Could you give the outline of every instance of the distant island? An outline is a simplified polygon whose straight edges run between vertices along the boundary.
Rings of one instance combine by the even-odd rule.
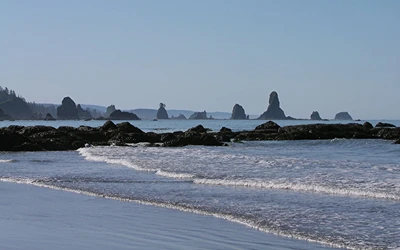
[[[90,120],[94,119],[99,120],[106,120],[110,119],[115,120],[155,120],[172,119],[176,120],[197,119],[226,119],[241,120],[250,119],[250,115],[246,114],[244,107],[238,104],[234,105],[231,113],[227,112],[214,112],[182,110],[167,110],[165,103],[159,102],[159,109],[141,109],[121,110],[112,105],[105,107],[97,105],[76,104],[71,97],[64,97],[60,104],[40,104],[33,102],[27,102],[23,97],[16,94],[15,91],[0,86],[0,120],[19,120],[23,119],[28,120]],[[286,116],[280,105],[280,100],[276,91],[272,91],[269,96],[268,106],[265,112],[260,115],[257,119],[268,120],[293,120],[297,119],[290,116]],[[353,120],[352,116],[346,111],[342,111],[335,115],[334,120]],[[313,111],[310,117],[311,120],[327,120],[320,117],[318,111]]]

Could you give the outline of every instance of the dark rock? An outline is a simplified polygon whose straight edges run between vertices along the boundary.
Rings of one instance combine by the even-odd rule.
[[[170,118],[168,116],[168,114],[165,108],[167,106],[163,103],[160,103],[159,108],[157,112],[156,118],[159,119],[166,119]]]
[[[56,129],[60,132],[62,132],[69,133],[77,131],[75,130],[77,129],[71,126],[61,126]]]
[[[40,146],[34,143],[30,143],[26,142],[22,144],[14,147],[13,150],[14,151],[44,151],[44,149]]]
[[[129,133],[134,133],[143,134],[144,132],[140,129],[134,126],[128,122],[123,122],[116,125],[116,126],[120,132]]]
[[[379,128],[378,130],[377,137],[380,138],[392,140],[395,140],[400,138],[400,128],[396,128],[398,127],[394,128]]]
[[[221,133],[231,133],[232,131],[230,128],[222,127],[220,130]]]
[[[279,128],[281,128],[278,124],[272,121],[269,121],[267,122],[257,126],[255,129],[256,130],[274,130],[278,131]]]
[[[336,114],[334,119],[337,120],[353,120],[353,119],[348,112],[340,112]]]
[[[115,110],[117,111],[112,112],[109,117],[112,120],[140,120],[140,119],[136,114],[119,110]]]
[[[106,121],[103,125],[103,126],[100,127],[100,130],[103,131],[116,130],[117,128],[117,126],[111,121],[110,120]]]
[[[399,139],[394,142],[396,144],[400,144],[400,139]]]
[[[362,138],[366,139],[371,138],[375,138],[375,135],[373,131],[364,128],[362,124],[351,123],[349,124],[314,124],[291,126],[286,126],[279,129],[277,139],[282,140],[287,140],[320,139],[324,139],[345,138],[349,139],[354,138]]]
[[[192,114],[189,118],[190,119],[210,119],[207,116],[207,115],[206,111],[202,111],[204,112],[196,112]]]
[[[49,126],[38,125],[36,126],[27,126],[23,128],[23,129],[19,131],[19,133],[25,136],[30,136],[35,134],[44,132],[55,131],[56,129],[56,128]]]
[[[15,151],[14,148],[19,146],[25,143],[32,143],[32,141],[28,138],[18,133],[13,132],[7,129],[1,129],[0,132],[0,151]]]
[[[240,105],[239,104],[235,104],[233,108],[231,119],[248,119],[248,117],[246,116],[244,108]]]
[[[322,120],[322,119],[319,114],[318,111],[313,111],[310,117],[311,120]]]
[[[270,93],[269,101],[269,105],[267,109],[258,119],[269,119],[282,120],[287,119],[284,112],[280,107],[280,103],[277,92],[274,91]]]
[[[186,133],[181,137],[179,137],[175,140],[170,141],[163,143],[164,148],[165,147],[178,147],[190,145],[194,145],[213,146],[220,146],[224,145],[224,143],[217,139],[215,135],[204,133]]]
[[[67,120],[77,120],[79,119],[78,112],[75,102],[69,97],[65,97],[62,101],[62,105],[57,108],[57,115],[58,119]]]
[[[47,113],[44,119],[44,120],[49,121],[53,121],[57,119],[53,118],[53,116],[49,113]]]
[[[379,122],[374,126],[378,128],[379,126],[379,128],[386,127],[391,128],[389,127],[394,128],[396,127],[396,126],[392,124],[388,123],[385,123]]]
[[[207,128],[204,128],[202,125],[198,125],[195,127],[193,127],[187,130],[186,133],[192,133],[190,132],[201,133],[206,133],[206,132],[211,130]]]
[[[373,127],[373,125],[369,122],[365,122],[363,125],[364,128],[367,129],[372,129]]]

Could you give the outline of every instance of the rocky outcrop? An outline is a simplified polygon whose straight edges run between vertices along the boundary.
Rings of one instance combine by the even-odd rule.
[[[157,112],[156,118],[159,119],[169,119],[168,114],[165,108],[167,106],[163,103],[160,103],[159,108]]]
[[[268,119],[279,120],[283,120],[287,119],[284,112],[280,107],[280,103],[277,92],[274,91],[270,93],[269,101],[269,105],[267,109],[258,119]]]
[[[44,120],[49,121],[53,121],[57,119],[53,118],[53,116],[49,113],[48,112],[44,118]]]
[[[140,119],[136,114],[119,110],[116,110],[110,114],[109,119],[114,120],[140,120]]]
[[[93,117],[89,111],[87,110],[83,110],[83,109],[79,103],[77,106],[77,112],[79,119],[87,120],[89,119],[93,119]]]
[[[336,114],[334,119],[337,120],[353,120],[353,119],[348,112],[340,112]]]
[[[111,105],[107,107],[105,115],[105,118],[109,118],[112,112],[113,113],[115,110],[116,112],[116,108],[115,105]]]
[[[103,126],[95,128],[85,126],[81,126],[77,128],[62,126],[58,128],[46,126],[12,126],[0,128],[0,151],[36,151],[47,150],[51,151],[70,150],[75,150],[88,144],[105,146],[108,145],[118,145],[125,146],[132,143],[146,142],[153,146],[176,147],[180,146],[193,145],[218,146],[227,145],[223,142],[247,140],[311,140],[340,138],[355,139],[380,139],[395,140],[398,144],[400,141],[400,128],[372,128],[368,125],[363,125],[354,123],[348,124],[314,124],[290,126],[281,127],[277,124],[271,121],[260,125],[251,131],[232,132],[230,128],[223,128],[217,132],[212,132],[201,125],[191,128],[184,132],[180,131],[158,134],[151,132],[145,132],[129,123],[125,122],[116,125],[111,121],[107,121]]]
[[[62,101],[62,105],[57,108],[57,115],[58,119],[65,120],[77,120],[79,119],[78,112],[75,102],[69,97],[65,97]]]
[[[391,128],[397,127],[394,125],[389,123],[385,123],[379,122],[375,125],[375,127],[380,128],[386,127]]]
[[[184,114],[180,114],[176,117],[172,116],[171,119],[182,120],[186,120],[187,119],[186,116],[182,115]]]
[[[313,120],[322,120],[322,118],[320,116],[318,111],[313,111],[311,115],[310,114],[310,119]]]
[[[189,118],[190,119],[210,119],[207,116],[207,115],[206,111],[202,111],[204,112],[196,112],[192,114]]]
[[[235,104],[233,108],[231,119],[248,119],[247,114],[246,116],[245,111],[244,109],[241,105],[237,104]]]

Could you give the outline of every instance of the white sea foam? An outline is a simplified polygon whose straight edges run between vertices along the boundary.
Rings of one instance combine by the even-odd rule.
[[[128,160],[124,159],[113,159],[106,156],[97,156],[90,153],[88,148],[82,148],[78,149],[78,151],[86,160],[91,161],[99,162],[103,162],[111,164],[116,164],[121,165],[134,169],[138,171],[155,171],[153,170],[140,167],[137,165]]]
[[[157,170],[156,173],[158,175],[170,178],[183,179],[191,179],[195,177],[195,175],[182,173],[176,173],[168,172],[160,170]]]
[[[211,185],[232,186],[247,187],[254,188],[273,189],[290,190],[299,191],[320,193],[338,195],[345,196],[364,197],[381,199],[385,199],[400,200],[400,196],[392,194],[377,192],[356,190],[347,188],[336,188],[313,184],[282,183],[276,182],[257,181],[239,180],[232,180],[210,179],[193,179],[195,184]]]
[[[0,159],[0,163],[7,163],[16,162],[16,160],[10,159]]]

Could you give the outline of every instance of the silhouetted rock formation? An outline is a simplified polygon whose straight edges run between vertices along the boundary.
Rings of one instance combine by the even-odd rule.
[[[78,118],[79,116],[79,118],[84,120],[93,119],[93,117],[89,111],[85,110],[84,111],[79,103],[77,106]]]
[[[4,112],[1,108],[0,110],[0,120],[8,120],[12,119],[12,117],[4,113]]]
[[[165,108],[167,106],[163,103],[160,103],[159,108],[157,112],[156,118],[159,119],[169,119],[168,114]]]
[[[396,143],[400,143],[400,128],[371,128],[368,126],[353,123],[349,124],[313,124],[289,126],[281,127],[272,121],[259,125],[255,130],[249,131],[232,132],[229,128],[224,128],[217,132],[210,132],[210,130],[199,125],[184,132],[178,131],[171,133],[163,133],[159,134],[152,132],[145,132],[129,123],[125,122],[116,125],[111,121],[107,121],[103,126],[95,128],[85,126],[81,126],[77,128],[62,126],[58,128],[46,126],[29,126],[27,127],[14,125],[0,128],[0,151],[36,151],[49,150],[53,151],[70,150],[75,150],[81,147],[84,147],[86,143],[97,146],[116,145],[127,146],[127,143],[136,143],[147,142],[149,146],[155,146],[174,147],[190,145],[220,146],[227,145],[223,142],[247,140],[249,141],[260,140],[311,140],[340,138],[355,139],[379,139],[396,140]]]
[[[57,119],[53,118],[51,114],[49,113],[48,112],[44,118],[44,120],[49,121],[53,121]]]
[[[57,115],[58,119],[67,120],[77,120],[79,119],[78,112],[75,102],[69,97],[65,97],[62,101],[62,105],[57,108]]]
[[[269,105],[267,109],[258,119],[268,119],[283,120],[287,119],[284,112],[280,107],[280,104],[277,92],[273,91],[274,92],[271,92],[269,99]]]
[[[208,119],[206,111],[202,111],[204,112],[196,112],[192,114],[189,118],[190,119]]]
[[[114,113],[112,112],[116,111],[116,109],[115,105],[112,105],[108,106],[106,110],[105,117],[106,118],[110,117],[111,113]]]
[[[336,114],[334,119],[337,120],[353,120],[353,119],[348,112],[340,112]]]
[[[176,117],[172,116],[171,119],[182,120],[186,120],[187,118],[182,114],[180,114]]]
[[[136,114],[128,112],[126,112],[119,110],[115,110],[117,111],[112,112],[109,117],[112,120],[140,120],[140,119]]]
[[[319,114],[318,111],[313,111],[310,117],[311,120],[322,120],[322,119]]]
[[[248,119],[248,117],[246,116],[244,108],[240,105],[239,104],[235,104],[233,108],[231,119]]]

